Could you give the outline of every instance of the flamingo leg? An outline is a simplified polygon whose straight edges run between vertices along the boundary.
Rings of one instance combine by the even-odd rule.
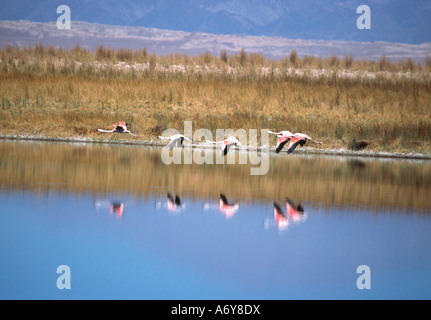
[[[311,141],[317,144],[321,145],[322,143],[318,141],[312,140],[314,139],[308,139]]]
[[[130,132],[126,132],[129,134],[135,137],[139,137],[139,136],[134,134]]]

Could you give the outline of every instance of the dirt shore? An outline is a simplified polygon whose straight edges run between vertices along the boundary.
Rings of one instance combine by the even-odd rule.
[[[415,153],[386,152],[367,150],[369,151],[354,151],[341,148],[337,149],[327,148],[320,148],[304,147],[295,150],[296,154],[313,155],[341,156],[352,157],[385,158],[397,159],[426,160],[431,160],[431,154]],[[0,140],[32,141],[47,142],[78,143],[82,143],[127,145],[160,147],[164,147],[166,144],[162,142],[151,140],[144,141],[142,140],[112,140],[88,138],[66,138],[44,137],[9,135],[0,135]],[[185,144],[184,148],[196,148],[213,149],[217,147],[210,145],[206,145],[192,146]],[[270,153],[275,153],[271,147],[256,147],[255,151],[267,151]],[[282,155],[287,155],[287,151],[283,150],[279,153]]]

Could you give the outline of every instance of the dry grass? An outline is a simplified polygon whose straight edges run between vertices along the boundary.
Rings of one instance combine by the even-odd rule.
[[[173,55],[159,57],[144,50],[133,51],[124,49],[117,50],[100,47],[93,53],[78,47],[71,50],[48,48],[38,45],[31,48],[8,47],[0,51],[0,135],[19,134],[54,137],[80,137],[122,139],[130,137],[98,134],[96,128],[108,128],[114,123],[123,120],[130,124],[130,129],[146,140],[154,139],[169,127],[183,131],[184,120],[193,120],[193,129],[206,128],[211,130],[231,128],[285,130],[307,133],[324,143],[327,148],[356,148],[357,142],[364,142],[366,150],[431,153],[431,65],[427,59],[423,65],[409,60],[391,63],[384,55],[379,61],[355,61],[349,56],[341,59],[335,56],[326,59],[307,56],[301,58],[294,52],[281,61],[267,60],[262,55],[243,53],[230,56],[222,52],[218,58],[208,53],[199,56]],[[352,76],[339,76],[341,72],[357,72]],[[316,76],[315,70],[324,70]]]

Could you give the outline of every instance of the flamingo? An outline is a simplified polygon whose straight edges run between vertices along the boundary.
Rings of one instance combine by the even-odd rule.
[[[290,141],[288,148],[288,152],[289,154],[293,152],[298,145],[298,144],[302,147],[306,142],[308,140],[313,141],[313,142],[321,145],[322,143],[318,141],[313,140],[312,138],[305,134],[301,133],[295,133],[293,138]]]
[[[274,219],[279,229],[282,230],[286,229],[289,223],[288,219],[285,213],[284,214],[280,206],[275,202],[274,203]]]
[[[296,222],[298,222],[302,220],[304,216],[304,209],[301,204],[296,205],[288,198],[286,198],[286,203],[287,213],[292,220]]]
[[[286,143],[290,141],[295,135],[289,131],[283,131],[276,133],[277,132],[267,131],[267,133],[276,135],[277,137],[276,153],[278,153],[282,150]]]
[[[228,152],[230,147],[234,145],[239,146],[241,146],[241,144],[235,136],[229,135],[228,138],[222,141],[214,141],[206,140],[206,142],[210,143],[219,144],[223,144],[222,152],[223,156],[226,156]]]
[[[233,204],[233,205],[228,203],[227,199],[224,194],[220,194],[220,198],[219,207],[220,211],[224,213],[226,216],[226,218],[230,218],[238,209],[239,208],[239,204]]]
[[[184,140],[186,140],[190,142],[194,142],[193,141],[181,134],[176,134],[169,137],[164,137],[160,136],[157,138],[162,139],[170,140],[169,144],[168,142],[169,150],[172,150],[175,146],[179,147],[183,144]]]
[[[128,125],[126,122],[120,121],[119,124],[113,124],[114,128],[115,129],[109,130],[98,129],[99,132],[108,133],[127,133],[133,136],[138,137],[140,136],[133,134],[127,129],[127,125]]]

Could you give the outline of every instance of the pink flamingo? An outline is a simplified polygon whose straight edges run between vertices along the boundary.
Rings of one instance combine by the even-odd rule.
[[[132,133],[127,129],[127,125],[128,125],[126,122],[120,121],[119,124],[113,124],[114,128],[115,129],[109,130],[98,129],[99,132],[108,133],[127,133],[133,136],[138,137],[140,137],[139,136]]]
[[[321,142],[313,140],[312,138],[305,134],[301,133],[296,133],[295,132],[294,137],[291,138],[288,148],[288,152],[289,154],[293,152],[298,145],[302,146],[305,145],[306,141],[309,140],[320,145],[322,144]]]
[[[286,143],[288,143],[295,135],[289,131],[283,131],[276,133],[277,132],[267,131],[269,134],[273,134],[277,136],[277,142],[276,149],[276,153],[278,153],[282,150]]]
[[[169,137],[165,137],[159,136],[159,139],[168,139],[170,140],[169,144],[168,142],[169,150],[172,150],[175,146],[180,147],[183,145],[184,140],[186,140],[190,142],[194,142],[193,141],[181,134],[176,134]]]
[[[223,156],[226,156],[231,146],[241,146],[241,144],[236,137],[232,136],[233,135],[228,135],[228,138],[222,141],[216,142],[218,141],[212,141],[206,140],[206,142],[217,144],[223,144],[222,152]]]

